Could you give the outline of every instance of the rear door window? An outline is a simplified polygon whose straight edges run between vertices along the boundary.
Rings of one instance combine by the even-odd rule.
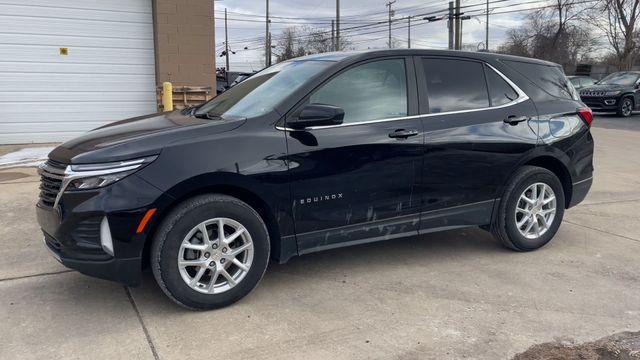
[[[485,74],[486,74],[489,91],[491,106],[498,106],[506,104],[518,98],[517,92],[497,73],[492,69],[485,65]]]
[[[427,88],[429,101],[430,113],[436,113],[487,108],[490,106],[488,92],[482,63],[472,61],[453,59],[423,58],[422,60]]]

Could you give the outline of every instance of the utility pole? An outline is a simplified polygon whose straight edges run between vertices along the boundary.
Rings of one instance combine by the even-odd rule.
[[[331,51],[336,51],[335,40],[335,20],[331,20]]]
[[[448,23],[448,47],[451,51],[454,47],[454,40],[453,42],[454,34],[454,30],[453,25],[454,27],[453,18],[454,18],[453,13],[454,9],[454,5],[453,1],[449,2]]]
[[[395,0],[385,3],[388,8],[388,48],[390,48],[392,47],[391,38],[391,18],[393,14],[393,12],[391,6],[397,1]]]
[[[411,16],[408,16],[408,47],[410,50],[411,46]]]
[[[336,52],[341,50],[340,39],[340,0],[336,0],[336,20],[335,24],[336,28],[335,39],[335,48]]]
[[[268,56],[268,61],[267,59],[268,65],[266,66],[271,66],[272,64],[272,36],[270,32],[268,34],[268,51],[269,49]]]
[[[269,0],[266,0],[266,5],[265,32],[265,65],[266,67],[270,66],[270,50],[271,52],[270,45],[269,24]]]
[[[229,86],[229,49],[228,38],[227,17],[227,8],[225,8],[225,45],[226,65],[225,71],[227,86]]]
[[[485,51],[489,51],[489,0],[487,0],[486,3],[486,22],[485,41]]]
[[[455,0],[454,20],[455,34],[455,40],[454,49],[456,50],[460,50],[461,46],[461,28],[460,11],[461,1],[459,0]]]

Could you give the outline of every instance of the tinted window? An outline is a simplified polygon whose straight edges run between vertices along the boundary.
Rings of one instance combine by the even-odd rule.
[[[270,111],[279,103],[288,96],[292,94],[310,78],[320,73],[332,64],[332,62],[303,60],[291,60],[274,65],[259,72],[204,104],[197,110],[197,114],[208,114],[212,116],[225,116],[252,117],[262,115]]]
[[[497,106],[506,104],[516,99],[518,96],[516,92],[502,77],[489,67],[485,67],[485,73],[487,77],[487,81],[491,103],[491,106]]]
[[[423,63],[428,91],[430,112],[435,113],[462,110],[485,108],[489,106],[489,101],[486,84],[483,72],[483,66],[481,63],[461,60],[424,58]]]
[[[638,79],[638,73],[633,73],[617,72],[619,73],[614,73],[607,76],[602,79],[599,83],[601,84],[612,85],[633,86]]]
[[[372,62],[354,67],[340,74],[324,85],[310,97],[310,103],[328,104],[341,107],[345,111],[344,123],[407,116],[407,91],[405,65],[403,59],[391,59]]]
[[[589,78],[582,78],[581,81],[581,85],[584,86],[589,86],[594,84],[596,82],[593,79]]]
[[[508,64],[527,78],[540,88],[550,95],[557,97],[572,99],[574,90],[571,84],[566,78],[562,69],[558,66],[554,66],[532,63],[506,60],[504,62]]]

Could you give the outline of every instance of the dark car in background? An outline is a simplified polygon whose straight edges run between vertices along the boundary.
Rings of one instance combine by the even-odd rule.
[[[238,74],[228,87],[229,88],[235,86],[248,78],[254,74],[256,73],[246,73],[240,72],[242,73],[238,73]]]
[[[562,223],[564,211],[582,201],[591,187],[593,170],[592,112],[581,102],[559,65],[539,60],[488,53],[423,50],[387,50],[381,51],[321,54],[285,61],[265,69],[191,111],[162,113],[117,122],[94,130],[55,148],[41,169],[41,190],[36,212],[46,246],[62,264],[86,274],[131,285],[140,284],[142,268],[149,265],[158,284],[167,296],[187,308],[210,309],[231,304],[249,293],[260,282],[270,260],[284,263],[294,256],[346,246],[475,226],[488,230],[508,248],[522,252],[541,248],[553,238]],[[358,257],[356,247],[348,257]]]
[[[588,76],[577,76],[573,75],[575,76],[567,76],[567,77],[570,81],[576,90],[579,90],[585,87],[592,86],[598,81]]]
[[[579,93],[583,102],[595,112],[613,112],[622,117],[627,117],[640,107],[640,97],[639,93],[640,85],[640,72],[634,71],[626,71],[613,73],[598,81],[595,85],[582,88]]]

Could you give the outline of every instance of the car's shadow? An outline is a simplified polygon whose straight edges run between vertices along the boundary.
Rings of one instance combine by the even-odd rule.
[[[399,266],[410,268],[422,267],[426,265],[436,268],[441,264],[453,261],[461,262],[486,256],[504,255],[512,252],[504,247],[487,232],[477,228],[465,228],[390,240],[335,249],[295,257],[285,264],[271,263],[258,287],[260,292],[270,293],[298,287],[308,287],[310,282],[320,280],[333,281],[345,279],[351,280],[366,277],[374,268],[376,273],[383,274],[387,271],[397,270]],[[147,269],[144,273],[142,287],[134,290],[147,299],[153,298],[156,306],[160,306],[166,311],[173,312],[172,307],[178,312],[182,310],[166,298],[156,284],[152,274]]]

